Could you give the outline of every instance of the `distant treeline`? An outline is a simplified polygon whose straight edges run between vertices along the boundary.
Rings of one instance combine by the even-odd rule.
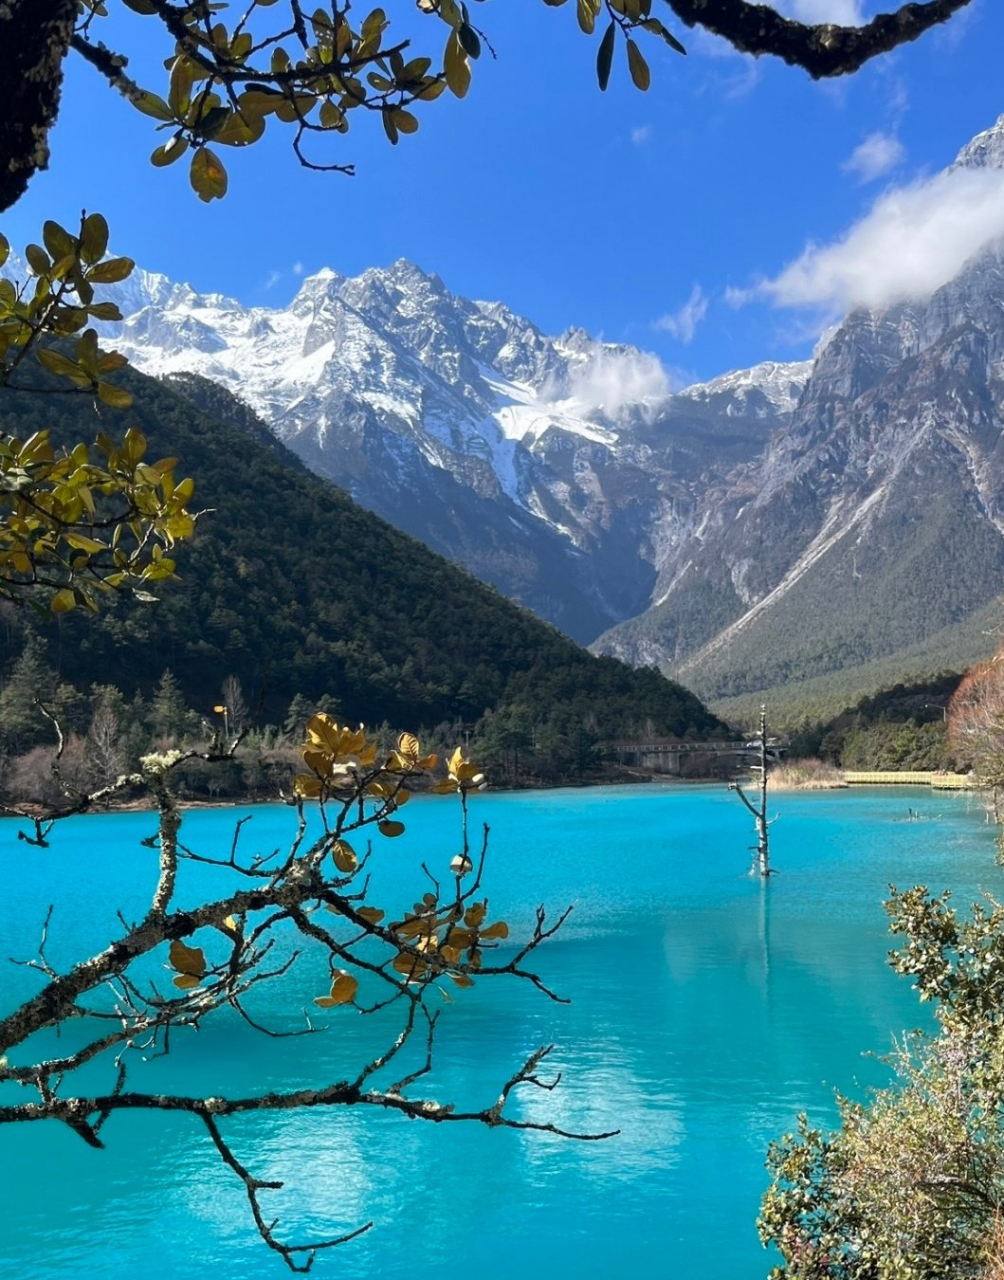
[[[479,746],[507,781],[577,778],[595,763],[601,743],[640,732],[705,738],[726,728],[695,696],[652,669],[635,670],[613,659],[593,657],[562,634],[354,503],[343,491],[309,473],[248,409],[223,391],[192,378],[166,385],[128,372],[135,405],[127,414],[105,412],[100,428],[114,434],[136,425],[149,440],[148,458],[178,457],[180,474],[195,478],[195,509],[205,509],[193,540],[178,549],[179,579],[158,585],[159,602],[142,604],[122,593],[106,598],[98,616],[76,610],[48,623],[7,606],[0,615],[0,743],[9,764],[51,740],[52,727],[38,717],[33,695],[44,692],[83,750],[95,751],[94,716],[116,716],[125,760],[159,739],[190,741],[211,731],[225,680],[237,682],[263,753],[290,748],[308,711],[326,707],[346,722],[433,733],[455,728]],[[23,437],[49,427],[58,443],[94,434],[93,409],[71,397],[16,396],[5,397],[4,429]],[[238,789],[256,793],[261,771],[255,765],[251,786],[243,779]],[[407,477],[402,477],[401,502],[408,502]]]
[[[24,647],[0,683],[0,796],[9,803],[58,803],[62,785],[52,772],[57,722],[65,744],[59,768],[63,781],[79,791],[97,789],[136,769],[141,756],[155,750],[206,746],[244,734],[233,760],[211,764],[196,759],[175,771],[181,794],[194,798],[240,798],[274,799],[290,793],[293,775],[302,768],[298,751],[308,718],[319,709],[342,721],[346,719],[338,700],[327,694],[316,700],[297,692],[278,721],[266,721],[251,703],[236,675],[225,678],[211,703],[191,704],[179,679],[167,668],[146,697],[140,690],[130,694],[111,683],[92,682],[85,690],[61,678],[47,656],[45,640],[29,630]],[[404,725],[387,721],[367,726],[387,751],[403,728],[417,729],[424,749],[445,756],[458,744],[487,771],[491,785],[508,786],[577,782],[597,777],[606,762],[603,720],[613,714],[598,688],[596,696],[564,688],[558,682],[547,700],[509,704],[466,722],[458,718],[429,725]],[[655,730],[651,723],[628,726],[629,732],[649,737]]]
[[[905,770],[954,769],[958,763],[948,745],[945,722],[947,704],[962,678],[958,673],[942,673],[928,679],[899,684],[861,699],[852,707],[826,721],[801,726],[790,736],[790,757],[795,758],[818,758],[846,769],[863,770]]]

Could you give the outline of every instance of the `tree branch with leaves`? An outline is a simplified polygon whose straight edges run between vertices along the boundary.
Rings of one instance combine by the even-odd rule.
[[[348,0],[307,10],[296,0],[251,0],[250,5],[162,0],[17,0],[0,7],[0,49],[4,50],[5,78],[13,87],[12,111],[0,120],[0,212],[15,203],[48,159],[48,133],[58,116],[65,58],[78,55],[166,135],[150,156],[154,166],[165,167],[187,155],[191,185],[206,202],[225,196],[228,178],[220,150],[254,145],[271,119],[290,130],[293,152],[304,167],[352,174],[350,161],[321,159],[309,150],[312,143],[348,132],[354,116],[377,116],[391,144],[419,130],[420,112],[445,92],[464,99],[472,83],[472,67],[492,45],[464,0],[420,0],[397,6],[392,18],[379,6],[357,18]],[[906,4],[859,27],[798,23],[769,6],[738,0],[666,0],[665,16],[688,27],[705,29],[747,54],[775,56],[817,78],[851,74],[875,57],[914,40],[963,9],[971,0],[937,0]],[[603,27],[595,58],[599,88],[607,88],[618,44],[623,45],[630,79],[640,91],[650,88],[651,71],[639,41],[652,37],[682,54],[686,49],[647,0],[575,0],[576,25],[587,38]],[[167,54],[168,80],[164,89],[143,86],[129,75],[129,48],[110,48],[101,40],[102,20],[121,6],[157,25]],[[552,8],[566,0],[543,0]]]
[[[561,1000],[535,969],[535,952],[562,926],[568,911],[551,921],[541,906],[529,935],[500,955],[510,933],[506,921],[491,918],[483,887],[489,835],[487,825],[473,844],[468,831],[468,796],[484,786],[484,776],[457,749],[439,781],[431,778],[439,763],[409,734],[401,735],[395,749],[383,756],[361,728],[353,731],[321,713],[310,720],[302,756],[306,769],[295,778],[295,817],[287,849],[242,857],[238,822],[229,856],[199,853],[182,840],[182,816],[171,790],[172,776],[187,759],[229,759],[239,738],[212,752],[174,752],[144,757],[140,773],[121,778],[115,789],[145,792],[154,799],[159,815],[148,909],[98,952],[59,972],[46,956],[54,916],[47,914],[37,955],[21,960],[43,979],[40,990],[0,1018],[0,1085],[18,1085],[36,1095],[30,1101],[0,1102],[0,1124],[63,1123],[92,1147],[103,1147],[105,1124],[119,1111],[183,1112],[199,1124],[225,1164],[243,1183],[258,1234],[295,1272],[308,1270],[318,1252],[352,1239],[370,1226],[305,1243],[282,1240],[262,1209],[261,1194],[282,1184],[259,1179],[236,1155],[224,1130],[227,1119],[246,1114],[349,1106],[374,1108],[418,1120],[540,1131],[588,1141],[611,1135],[576,1132],[511,1113],[511,1096],[524,1087],[552,1089],[558,1081],[540,1074],[552,1047],[538,1047],[502,1081],[498,1094],[480,1107],[463,1109],[418,1091],[432,1069],[443,984],[459,989],[503,977],[529,982],[550,1000]],[[365,1015],[397,1009],[397,1024],[382,1047],[345,1077],[291,1090],[270,1090],[248,1095],[172,1093],[131,1087],[150,1056],[185,1051],[188,1035],[228,1009],[261,1036],[322,1035],[321,1017],[337,1018],[350,1008]],[[429,888],[409,907],[376,905],[368,888],[373,839],[391,841],[405,832],[399,814],[417,788],[455,795],[460,805],[462,849],[443,868],[421,867]],[[329,977],[298,1030],[267,1026],[254,1008],[255,988],[302,968],[301,959],[321,954]],[[187,864],[210,865],[227,876],[227,891],[194,907],[177,906],[178,881]],[[86,1066],[88,1083],[103,1069],[109,1082],[103,1091],[76,1091],[74,1081]],[[55,1056],[32,1049],[56,1031],[74,1046]],[[29,844],[46,847],[52,827],[35,818]],[[83,812],[99,801],[99,795],[76,797],[71,811]],[[170,977],[166,983],[148,963],[158,958]],[[418,1064],[406,1061],[417,1044]]]

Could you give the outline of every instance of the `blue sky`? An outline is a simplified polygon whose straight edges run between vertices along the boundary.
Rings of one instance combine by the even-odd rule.
[[[984,200],[975,224],[961,228],[930,181],[965,142],[1004,112],[999,63],[1004,41],[1004,5],[978,0],[954,22],[843,80],[820,84],[776,62],[739,56],[717,40],[674,26],[690,53],[683,59],[654,39],[644,42],[654,79],[647,95],[633,89],[619,49],[609,91],[600,95],[593,71],[597,39],[580,35],[572,3],[553,10],[534,0],[485,0],[472,15],[497,49],[498,61],[482,58],[464,102],[446,96],[422,109],[420,132],[391,149],[377,120],[361,120],[330,155],[357,164],[355,179],[300,170],[282,129],[272,121],[262,143],[242,154],[226,151],[231,190],[224,201],[203,206],[189,189],[182,167],[155,171],[146,158],[163,137],[75,58],[68,74],[50,168],[1,224],[17,249],[35,237],[45,216],[73,223],[81,207],[106,213],[117,249],[148,269],[253,303],[285,305],[302,275],[327,265],[347,275],[404,256],[437,273],[455,293],[503,301],[551,333],[575,324],[609,340],[631,342],[656,354],[673,380],[686,381],[769,359],[807,356],[823,324],[855,301],[887,301],[923,265],[948,259],[1004,225],[1001,191],[965,195],[966,206]],[[119,34],[131,68],[147,86],[163,93],[162,44],[151,40],[152,22],[129,14]],[[788,0],[789,11],[838,20],[862,13],[858,0]]]

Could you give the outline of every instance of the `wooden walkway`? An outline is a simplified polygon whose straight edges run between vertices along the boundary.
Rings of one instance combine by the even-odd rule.
[[[958,774],[933,771],[862,771],[844,770],[843,775],[844,781],[849,785],[927,785],[934,789],[953,790],[977,789],[979,785],[978,779],[968,774]]]

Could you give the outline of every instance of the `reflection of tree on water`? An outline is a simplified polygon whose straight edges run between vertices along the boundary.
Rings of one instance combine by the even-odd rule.
[[[771,1009],[770,964],[770,900],[769,887],[766,878],[761,878],[759,889],[759,914],[761,950],[763,965],[764,984],[768,1013]]]

